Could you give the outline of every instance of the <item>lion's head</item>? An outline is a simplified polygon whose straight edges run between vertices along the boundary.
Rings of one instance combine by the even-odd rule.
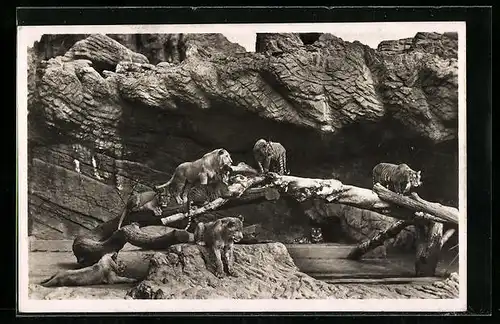
[[[213,151],[209,153],[215,157],[215,161],[214,161],[219,170],[224,171],[230,171],[233,163],[233,161],[230,154],[226,149],[221,148]]]
[[[229,241],[236,242],[234,243],[241,241],[242,238],[243,240],[243,223],[244,219],[242,215],[238,215],[237,217],[227,217],[223,219],[223,238]]]

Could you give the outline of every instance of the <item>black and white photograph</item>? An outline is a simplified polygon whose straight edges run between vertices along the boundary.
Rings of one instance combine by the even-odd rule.
[[[401,22],[266,24],[18,26],[17,99],[19,216],[18,220],[19,254],[18,275],[19,309],[24,312],[129,312],[286,311],[464,311],[467,294],[466,179],[465,22]]]

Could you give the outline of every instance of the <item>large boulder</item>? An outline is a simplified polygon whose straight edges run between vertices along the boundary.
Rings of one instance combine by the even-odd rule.
[[[147,277],[128,292],[127,296],[137,299],[253,299],[318,299],[377,298],[428,298],[432,299],[441,298],[456,298],[458,294],[458,286],[456,274],[443,282],[437,280],[434,284],[402,285],[397,290],[390,286],[379,285],[375,288],[365,284],[336,285],[317,280],[301,272],[294,263],[285,246],[280,243],[251,245],[236,245],[234,252],[234,271],[237,277],[226,276],[222,279],[217,279],[213,273],[213,266],[206,248],[194,245],[174,245],[164,253],[157,253],[151,256]]]

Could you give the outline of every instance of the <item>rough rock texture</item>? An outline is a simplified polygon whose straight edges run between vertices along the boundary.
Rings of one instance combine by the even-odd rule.
[[[294,175],[314,177],[337,177],[345,183],[371,188],[371,168],[380,161],[405,162],[415,169],[422,169],[425,186],[420,192],[422,197],[454,206],[458,203],[457,105],[457,35],[419,33],[411,40],[402,41],[408,48],[401,49],[401,41],[382,42],[377,51],[357,42],[349,43],[329,34],[258,34],[255,53],[248,53],[219,34],[201,35],[45,35],[29,52],[29,214],[33,236],[47,239],[70,238],[118,215],[131,189],[140,190],[168,180],[174,168],[181,162],[196,159],[213,148],[224,147],[230,151],[234,160],[254,164],[251,149],[256,139],[264,137],[283,143],[288,152],[289,167]],[[242,213],[250,223],[258,223],[274,237],[284,241],[302,234],[309,221],[301,214],[301,209],[288,201],[280,201],[236,208],[223,213]],[[346,231],[350,239],[358,240],[357,232],[370,233],[378,227],[363,221],[361,230]],[[363,212],[353,210],[353,216]]]
[[[218,280],[212,273],[213,269],[212,263],[207,262],[207,250],[203,247],[192,245],[180,245],[172,246],[166,253],[158,253],[152,257],[148,275],[142,282],[128,292],[128,296],[137,299],[173,299],[186,298],[191,299],[222,298],[253,299],[257,298],[266,299],[274,298],[285,299],[317,298],[321,299],[332,298],[453,298],[458,295],[458,286],[453,276],[449,282],[443,283],[439,282],[429,285],[385,286],[372,289],[367,285],[360,284],[344,285],[333,285],[315,279],[299,271],[293,262],[284,245],[278,243],[252,245],[235,245],[235,264],[234,269],[238,277],[226,277]]]

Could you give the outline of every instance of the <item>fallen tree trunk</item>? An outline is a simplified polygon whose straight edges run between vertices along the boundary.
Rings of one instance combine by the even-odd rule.
[[[380,245],[388,238],[396,235],[404,228],[414,221],[420,224],[420,231],[415,270],[418,276],[433,276],[439,259],[442,237],[442,223],[449,223],[458,224],[458,209],[441,205],[437,203],[427,202],[414,193],[411,198],[399,195],[385,188],[379,184],[375,184],[372,190],[346,185],[335,179],[308,179],[291,176],[280,176],[273,173],[273,184],[281,189],[285,193],[300,202],[307,200],[320,198],[329,202],[335,202],[341,204],[349,205],[359,208],[372,210],[401,220],[372,239],[362,243],[350,253],[349,258],[359,259],[363,254]]]
[[[442,223],[447,222],[455,224],[458,224],[459,214],[458,209],[452,207],[444,206],[438,203],[430,202],[426,201],[419,197],[417,193],[412,193],[412,198],[394,193],[378,183],[374,185],[373,190],[382,200],[417,212],[424,212],[440,219]]]
[[[351,205],[359,208],[375,210],[373,211],[387,210],[391,208],[390,204],[380,199],[372,190],[344,184],[338,180],[332,179],[319,179],[303,178],[292,176],[283,176],[272,173],[271,175],[273,185],[281,189],[282,192],[285,193],[300,202],[313,198],[320,198],[330,202],[335,202],[342,204]]]
[[[383,231],[382,231],[377,234],[372,238],[363,242],[356,247],[348,254],[347,258],[353,260],[359,260],[363,255],[379,246],[383,245],[386,240],[390,238],[394,237],[405,228],[413,223],[409,221],[398,220],[393,224]]]
[[[73,252],[77,258],[77,263],[83,266],[89,266],[96,263],[106,254],[120,251],[126,243],[136,246],[145,250],[164,250],[173,245],[181,243],[190,243],[194,242],[194,235],[184,230],[173,228],[169,229],[163,226],[161,231],[156,230],[148,231],[137,223],[133,223],[127,225],[116,231],[106,240],[102,242],[93,239],[82,237],[75,239],[73,246]],[[257,230],[257,225],[251,225],[243,228],[243,238],[239,243],[246,244],[265,242],[259,238],[259,233]]]
[[[374,191],[378,194],[381,199],[409,209],[415,211],[417,220],[415,225],[417,236],[417,242],[415,266],[415,275],[421,277],[434,276],[440,257],[442,247],[446,241],[455,232],[449,231],[443,236],[443,222],[449,222],[458,225],[458,210],[455,208],[444,206],[438,203],[429,202],[419,197],[417,193],[412,193],[411,198],[396,194],[377,183],[374,187]],[[434,221],[437,217],[438,221]]]
[[[183,243],[194,242],[193,234],[188,232],[184,230],[177,229],[173,229],[170,231],[163,234],[155,235],[142,231],[138,223],[132,223],[123,230],[125,238],[127,242],[133,245],[144,249],[153,250],[158,250],[165,249],[174,244]]]
[[[77,260],[77,263],[83,266],[89,266],[97,262],[105,255],[109,253],[116,252],[123,248],[127,241],[122,230],[118,230],[113,232],[110,236],[106,238],[100,237],[96,235],[92,236],[84,236],[86,235],[77,236],[74,241],[72,247],[73,252]]]
[[[246,178],[241,180],[235,183],[228,186],[227,191],[225,197],[220,197],[200,207],[195,208],[188,213],[178,213],[161,219],[162,224],[165,225],[184,219],[188,217],[194,217],[202,214],[208,211],[218,209],[232,199],[237,199],[242,196],[245,191],[252,186],[259,183],[263,182],[266,178],[262,176],[256,176],[258,177]],[[260,193],[259,197],[264,193]]]
[[[417,236],[415,268],[415,275],[421,277],[430,276],[428,275],[434,276],[439,260],[442,245],[441,244],[443,232],[443,224],[435,222],[430,222],[426,223],[415,224]]]
[[[88,266],[97,262],[106,254],[120,251],[126,243],[146,249],[161,249],[179,243],[184,243],[192,241],[192,234],[182,230],[174,229],[163,234],[158,235],[154,235],[142,232],[138,223],[133,223],[123,227],[119,230],[114,231],[112,235],[106,240],[100,241],[93,237],[80,236],[75,239],[73,245],[73,252],[77,259],[77,263],[83,266]]]

